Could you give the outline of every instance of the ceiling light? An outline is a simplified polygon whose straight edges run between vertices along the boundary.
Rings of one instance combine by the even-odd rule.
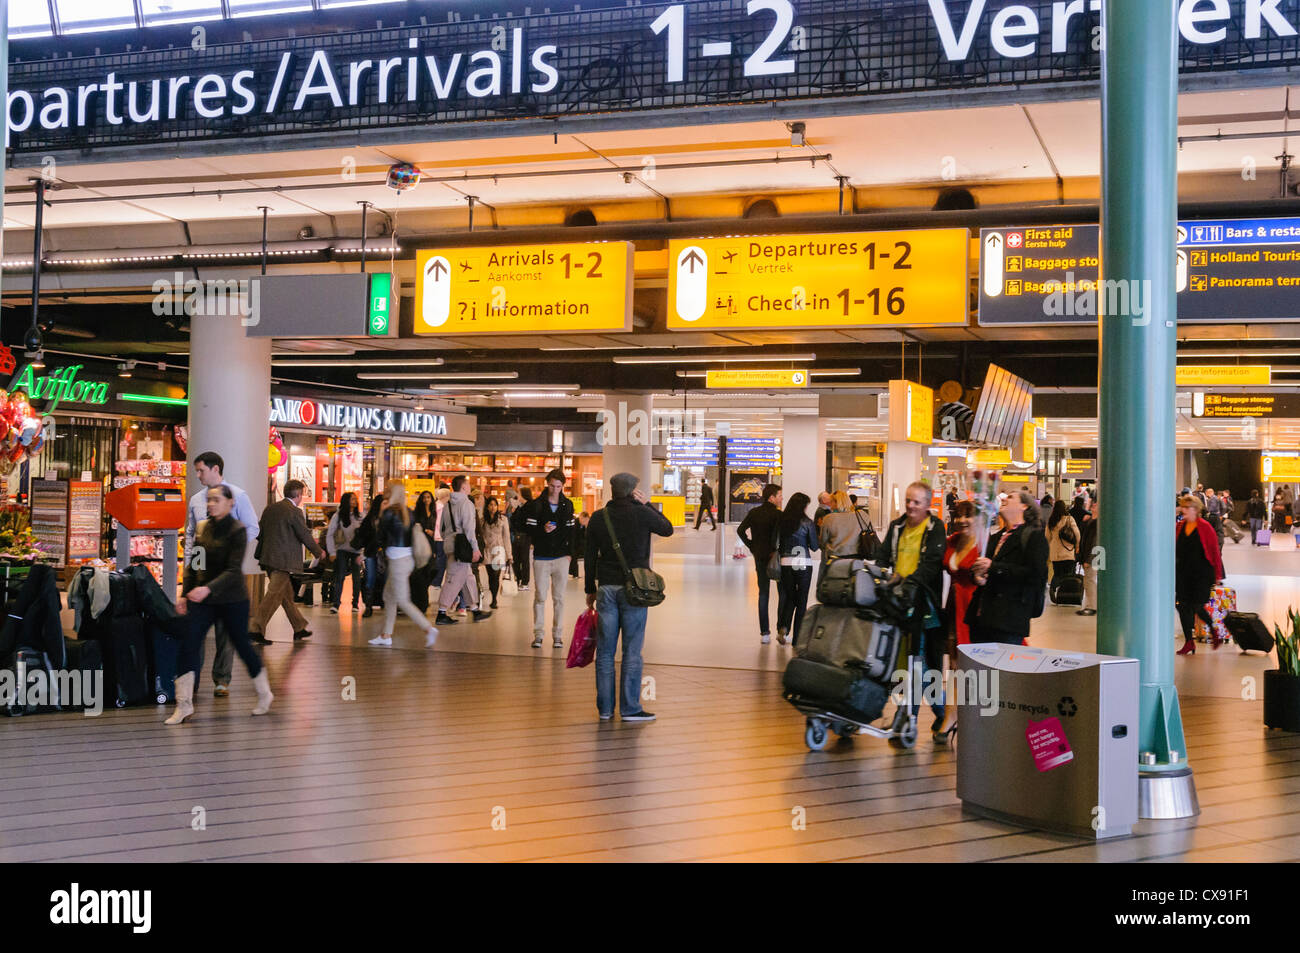
[[[122,378],[130,378],[136,365],[136,360],[129,360],[125,362],[118,364],[118,376]]]
[[[359,360],[352,362],[315,358],[293,358],[281,359],[272,357],[272,367],[313,367],[338,368],[346,370],[368,367],[433,367],[442,366],[445,362],[443,358],[386,359],[376,360]],[[392,375],[380,375],[385,379]]]
[[[690,363],[727,364],[807,362],[816,360],[816,354],[786,354],[784,355],[756,356],[716,355],[712,356],[687,357],[675,355],[638,357],[628,356],[611,358],[612,362],[618,364],[667,364]]]
[[[512,391],[534,389],[538,387],[538,383],[510,384],[488,384],[478,385],[470,383],[467,384],[430,384],[425,390],[466,392],[475,391]],[[554,391],[567,391],[571,392],[580,390],[580,384],[564,384],[560,385],[542,384],[542,386]]]
[[[361,380],[475,380],[515,380],[520,375],[515,371],[508,372],[457,372],[414,374],[377,374],[357,373],[357,378]]]

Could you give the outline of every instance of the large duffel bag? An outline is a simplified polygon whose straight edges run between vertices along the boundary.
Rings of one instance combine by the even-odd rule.
[[[1256,613],[1229,611],[1225,619],[1225,625],[1234,641],[1243,652],[1252,651],[1271,652],[1274,646],[1274,638],[1260,618]]]
[[[155,702],[149,662],[151,653],[143,617],[136,616],[100,618],[101,625],[95,626],[94,637],[100,640],[105,674],[106,706],[109,701],[117,708]],[[83,626],[82,638],[86,637]]]
[[[789,662],[783,677],[783,686],[788,700],[819,707],[857,721],[868,722],[880,717],[889,698],[889,689],[875,680],[852,668],[844,668],[805,658],[795,657]]]
[[[901,639],[899,631],[872,611],[822,605],[815,605],[807,611],[796,639],[795,647],[799,657],[843,668],[858,668],[870,678],[888,682],[894,674]]]
[[[1053,604],[1068,606],[1077,606],[1082,604],[1084,596],[1084,590],[1083,577],[1076,574],[1062,574],[1057,581],[1052,591]]]
[[[877,602],[875,581],[868,570],[866,560],[843,558],[830,561],[820,574],[817,585],[817,598],[820,603],[828,606],[868,608]]]

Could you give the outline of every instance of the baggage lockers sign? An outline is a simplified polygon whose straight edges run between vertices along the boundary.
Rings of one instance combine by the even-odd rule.
[[[1277,456],[1269,454],[1263,454],[1261,460],[1262,481],[1267,482],[1285,482],[1300,481],[1300,457],[1292,456]]]
[[[631,331],[633,247],[629,241],[515,246],[494,246],[423,250],[416,253],[417,272],[415,333],[448,335],[498,333],[522,334],[587,331]]]
[[[1099,225],[1057,225],[985,229],[981,230],[979,325],[1095,324],[1099,310],[1142,317],[1148,305],[1149,288],[1137,281],[1109,281],[1099,290]],[[1300,218],[1181,222],[1177,227],[1177,317],[1179,321],[1286,320],[1300,319]]]
[[[925,230],[737,237],[670,241],[668,329],[704,329],[827,328],[950,324],[965,325],[968,315],[968,231],[964,229]]]
[[[1202,418],[1291,418],[1300,417],[1300,396],[1288,394],[1238,393],[1208,393],[1197,391],[1192,393],[1192,416]]]

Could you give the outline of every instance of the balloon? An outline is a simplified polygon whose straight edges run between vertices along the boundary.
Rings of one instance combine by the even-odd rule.
[[[25,447],[29,447],[35,437],[41,431],[41,423],[39,419],[33,417],[29,417],[24,420],[20,437],[20,443]]]
[[[43,431],[38,429],[37,433],[33,439],[31,444],[27,449],[28,455],[34,455],[40,452],[43,446],[44,436]]]
[[[13,448],[7,453],[7,459],[8,459],[15,463],[21,462],[26,453],[26,449],[19,444],[15,444]]]

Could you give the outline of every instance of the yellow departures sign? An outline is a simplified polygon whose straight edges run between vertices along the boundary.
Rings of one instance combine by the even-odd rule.
[[[808,375],[807,370],[723,370],[707,370],[706,375],[706,388],[722,389],[729,388],[802,388],[807,387]]]
[[[967,324],[969,301],[969,232],[965,229],[922,230],[737,237],[670,241],[668,329],[836,328],[841,327]]]
[[[633,245],[629,241],[436,249],[417,251],[416,307],[414,329],[417,334],[539,333],[587,331],[630,331],[632,321]]]
[[[1271,365],[1181,365],[1176,368],[1176,386],[1266,386],[1271,384]]]

